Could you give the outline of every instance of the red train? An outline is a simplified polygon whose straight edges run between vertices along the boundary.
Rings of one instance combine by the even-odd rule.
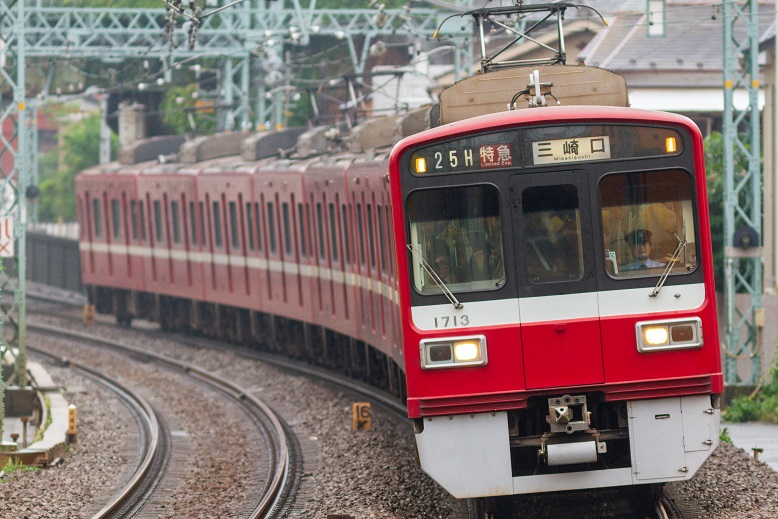
[[[270,141],[291,134],[274,133],[246,136],[242,155],[171,163],[110,164],[82,172],[76,180],[84,284],[98,311],[115,313],[121,323],[138,316],[160,321],[166,328],[195,331],[283,351],[380,383],[407,400],[422,468],[455,497],[469,498],[628,485],[652,485],[691,478],[718,444],[719,396],[723,392],[701,133],[690,120],[676,115],[610,106],[564,106],[505,111],[468,104],[456,92],[441,98],[440,113],[423,109],[403,117],[371,120],[351,133],[337,152],[318,127],[299,136],[297,150],[279,157]],[[464,85],[469,97],[478,87],[478,77]],[[494,77],[518,78],[513,72],[496,72]],[[540,73],[553,75],[557,69],[546,67]]]

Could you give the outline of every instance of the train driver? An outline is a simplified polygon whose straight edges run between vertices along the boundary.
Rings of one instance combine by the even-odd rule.
[[[634,261],[630,263],[626,264],[621,267],[622,270],[635,270],[659,267],[665,266],[665,263],[659,262],[651,259],[651,240],[652,232],[646,229],[637,229],[625,235],[625,241],[632,245],[633,249]]]

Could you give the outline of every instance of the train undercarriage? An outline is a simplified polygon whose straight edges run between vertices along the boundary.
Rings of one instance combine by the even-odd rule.
[[[129,327],[135,318],[159,323],[164,330],[213,338],[255,349],[284,355],[342,373],[351,378],[363,381],[387,391],[404,401],[406,396],[404,375],[400,366],[392,359],[371,345],[320,326],[243,308],[136,291],[95,286],[87,286],[88,300],[99,314],[115,315],[117,323]]]

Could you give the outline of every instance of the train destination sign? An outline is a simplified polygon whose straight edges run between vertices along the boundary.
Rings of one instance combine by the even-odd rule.
[[[683,139],[678,131],[667,127],[620,124],[549,126],[529,128],[511,132],[498,131],[479,134],[439,143],[415,150],[410,156],[408,166],[413,175],[422,175],[499,170],[506,168],[523,168],[535,166],[549,166],[592,161],[628,159],[679,155],[683,149]]]
[[[608,136],[593,136],[532,142],[533,163],[536,165],[553,163],[576,162],[606,159],[611,158],[610,147],[610,141]]]

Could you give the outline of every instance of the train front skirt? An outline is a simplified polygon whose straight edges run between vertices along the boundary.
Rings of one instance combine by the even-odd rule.
[[[712,407],[710,395],[691,396],[627,402],[629,441],[632,466],[620,468],[593,467],[592,456],[597,457],[598,442],[587,439],[583,433],[569,435],[569,442],[558,444],[537,462],[568,466],[569,472],[533,475],[513,476],[516,471],[512,465],[507,412],[496,412],[423,418],[423,431],[415,435],[421,466],[434,480],[455,497],[462,498],[521,494],[655,483],[686,480],[692,477],[719,443],[720,410]]]

